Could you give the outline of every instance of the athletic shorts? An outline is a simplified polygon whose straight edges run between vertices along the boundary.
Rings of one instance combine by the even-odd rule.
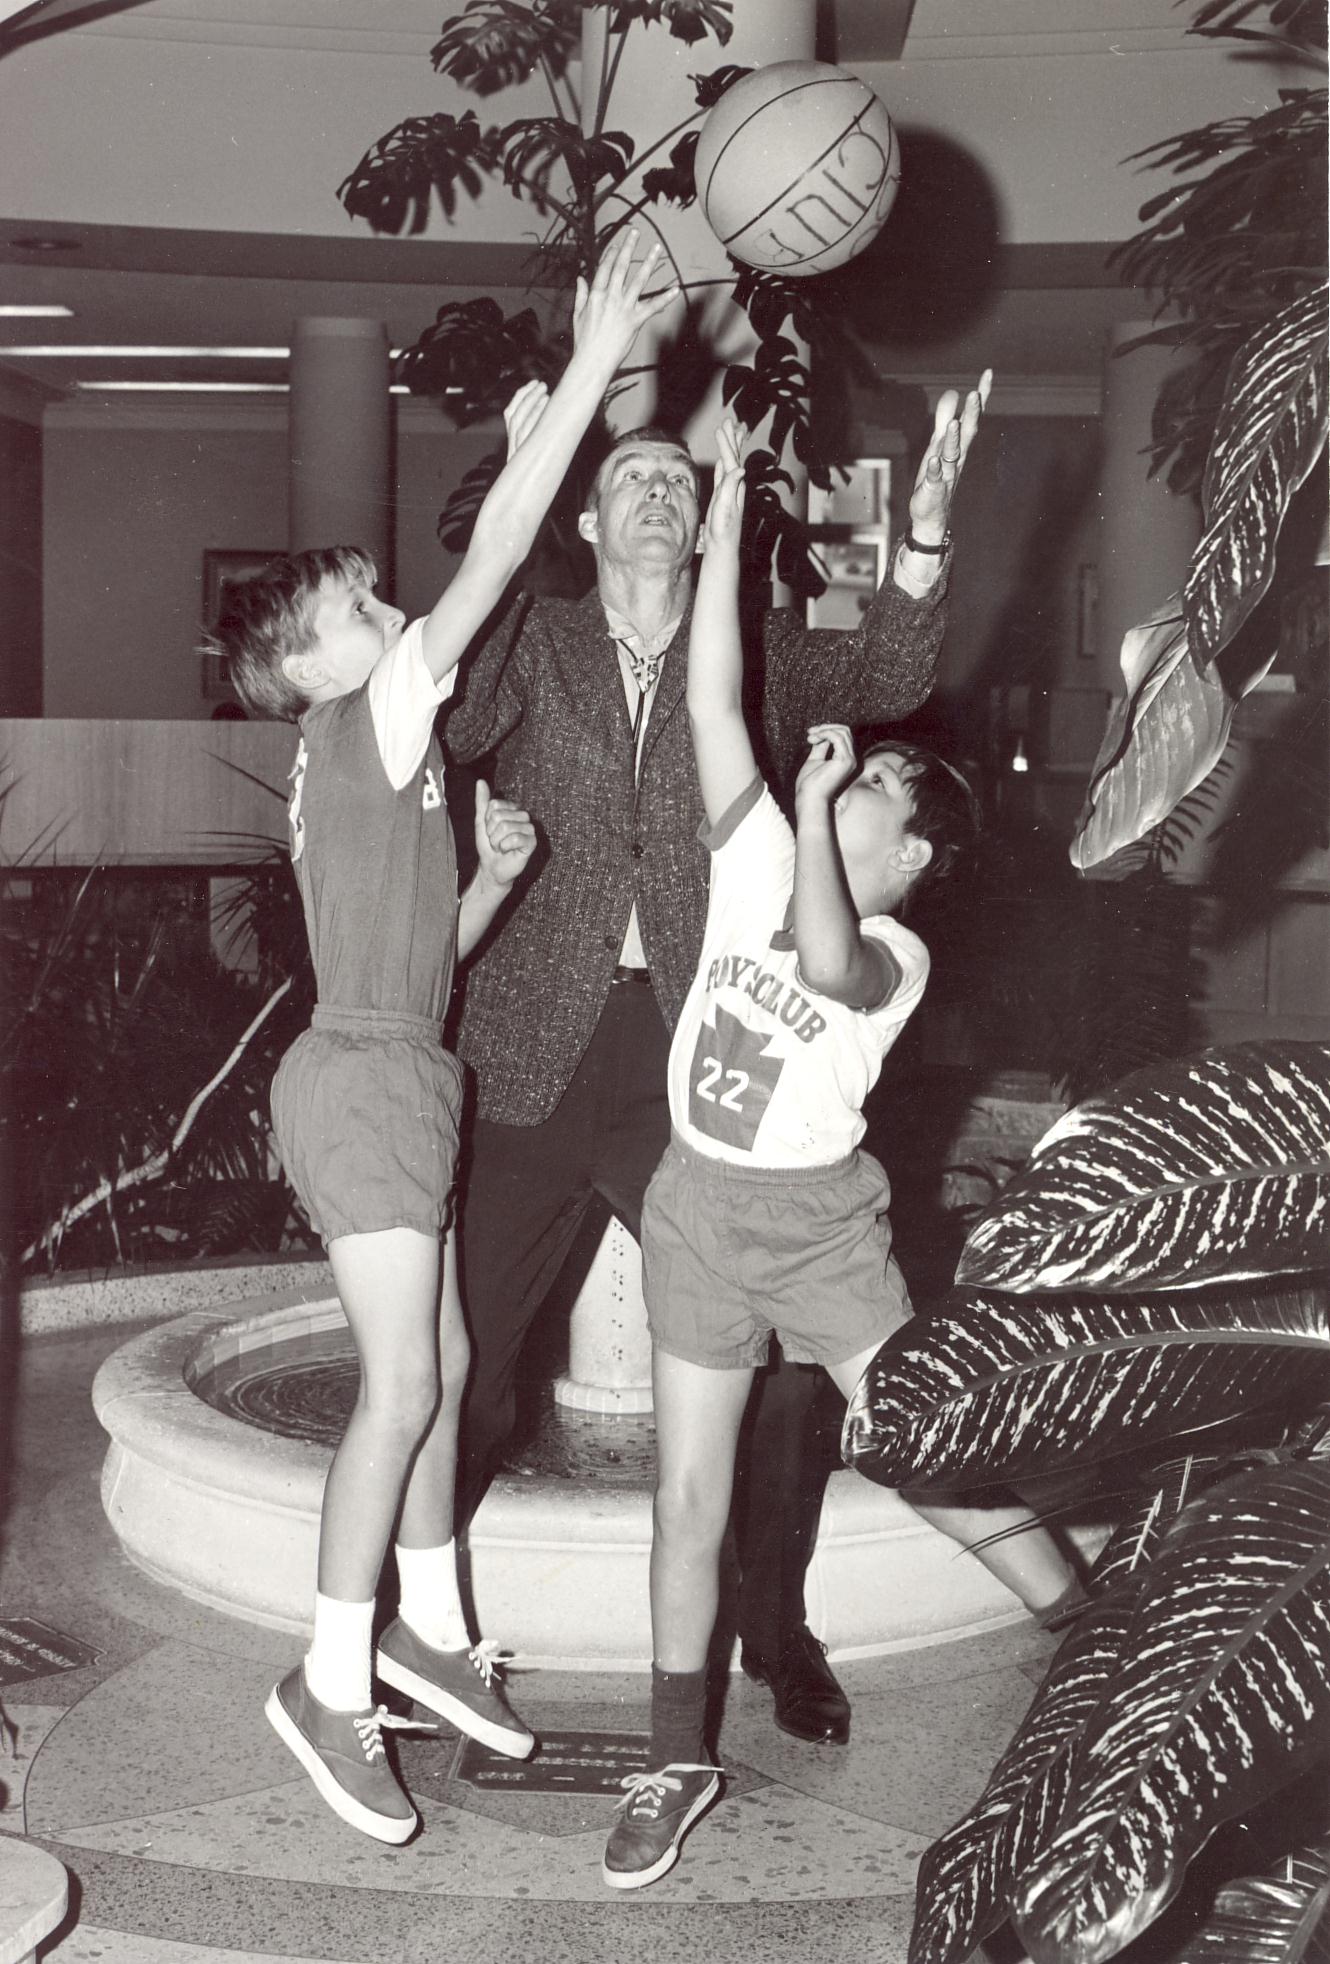
[[[887,1176],[872,1155],[857,1151],[833,1165],[776,1169],[741,1166],[701,1155],[675,1135],[654,1175],[643,1204],[644,1293],[653,1343],[671,1355],[708,1368],[748,1368],[763,1364],[773,1330],[788,1360],[834,1366],[881,1343],[913,1314],[902,1275],[891,1254]]]
[[[284,1170],[314,1229],[326,1243],[340,1236],[404,1227],[440,1237],[446,1230],[456,1166],[462,1094],[462,1067],[442,1045],[437,1023],[421,1017],[318,1006],[311,1025],[286,1052],[273,1081],[271,1103],[275,1137]]]

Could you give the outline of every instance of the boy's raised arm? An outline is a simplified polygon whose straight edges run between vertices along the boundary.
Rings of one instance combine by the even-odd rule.
[[[694,600],[689,647],[686,698],[700,787],[709,823],[716,824],[757,774],[757,765],[742,706],[742,653],[738,607],[739,548],[745,499],[740,426],[730,417],[717,432],[719,454],[705,526],[702,562]]]
[[[672,301],[678,290],[674,284],[648,296],[644,290],[663,259],[663,248],[654,243],[639,263],[632,263],[638,234],[632,227],[620,233],[604,254],[589,289],[580,279],[574,316],[574,354],[548,401],[538,385],[527,385],[509,406],[510,456],[481,506],[462,566],[427,619],[424,632],[424,660],[436,681],[455,666],[529,553],[539,527],[600,401],[641,326]]]
[[[809,729],[810,752],[799,774],[796,789],[796,849],[793,903],[793,926],[800,978],[819,993],[856,1008],[876,1008],[888,998],[897,978],[878,940],[864,936],[848,883],[835,829],[834,805],[837,795],[854,774],[856,765],[852,735],[845,725],[823,724]]]

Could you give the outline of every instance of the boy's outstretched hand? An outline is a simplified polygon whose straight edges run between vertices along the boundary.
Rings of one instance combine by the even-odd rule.
[[[549,390],[543,382],[532,380],[520,386],[505,406],[503,413],[507,439],[507,457],[510,459],[531,434],[541,419],[549,399]]]
[[[644,290],[667,256],[661,243],[654,240],[641,260],[633,262],[639,236],[635,226],[620,231],[602,254],[590,286],[580,275],[577,281],[573,317],[574,350],[585,356],[603,355],[617,363],[626,354],[641,326],[672,303],[680,291],[677,281],[649,295]]]
[[[505,799],[492,797],[487,783],[479,778],[476,783],[475,838],[480,873],[495,887],[510,887],[531,859],[536,845],[535,829],[528,813]]]
[[[919,467],[909,505],[910,532],[924,545],[940,545],[947,530],[953,494],[991,391],[992,371],[986,369],[958,412],[959,398],[956,389],[945,390],[937,402],[932,438]]]
[[[718,456],[713,475],[713,488],[705,523],[705,547],[709,550],[725,547],[737,547],[741,532],[746,487],[742,451],[744,431],[737,418],[728,416],[716,432]]]
[[[810,752],[797,777],[795,793],[796,808],[803,810],[813,805],[828,806],[856,771],[856,753],[850,729],[841,723],[810,726],[808,733]]]

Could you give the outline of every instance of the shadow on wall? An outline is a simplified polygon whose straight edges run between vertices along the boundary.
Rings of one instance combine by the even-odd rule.
[[[852,261],[818,280],[818,304],[839,315],[868,342],[912,349],[949,342],[975,325],[988,309],[998,291],[998,260],[1002,242],[1000,206],[994,185],[975,157],[955,141],[930,130],[898,126],[901,154],[901,185],[887,222],[874,241]]]

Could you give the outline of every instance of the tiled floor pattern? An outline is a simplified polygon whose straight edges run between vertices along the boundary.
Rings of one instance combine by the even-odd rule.
[[[24,1346],[0,1584],[0,1616],[36,1618],[97,1650],[97,1663],[4,1687],[4,1707],[16,1730],[0,1830],[33,1837],[70,1869],[75,1915],[42,1957],[69,1964],[236,1964],[255,1958],[334,1964],[437,1964],[619,1964],[631,1957],[654,1963],[767,1964],[767,1960],[904,1962],[916,1860],[927,1842],[971,1801],[1029,1699],[1049,1654],[1048,1641],[1028,1629],[839,1668],[855,1707],[849,1748],[801,1746],[774,1728],[768,1693],[740,1679],[730,1689],[721,1745],[728,1783],[723,1799],[694,1831],[675,1871],[641,1895],[611,1897],[598,1876],[612,1800],[483,1790],[454,1776],[454,1741],[404,1738],[399,1762],[422,1815],[423,1833],[406,1849],[389,1850],[344,1827],[322,1806],[262,1717],[263,1697],[292,1656],[292,1641],[202,1609],[151,1583],[123,1559],[100,1511],[98,1480],[104,1444],[86,1396],[97,1362],[127,1332],[121,1327],[30,1338]],[[536,1729],[638,1730],[646,1726],[646,1677],[528,1673],[513,1678],[513,1700]]]

